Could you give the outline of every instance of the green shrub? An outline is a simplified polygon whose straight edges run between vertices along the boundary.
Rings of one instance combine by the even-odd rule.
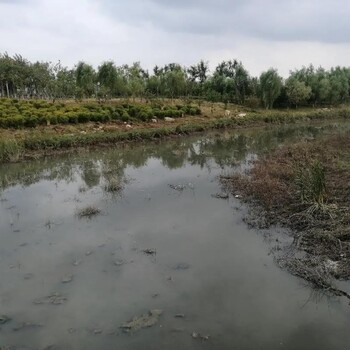
[[[121,115],[121,120],[125,122],[129,121],[131,118],[127,111],[125,110],[124,109],[122,116]]]
[[[120,120],[124,121],[137,120],[146,122],[155,117],[162,119],[165,117],[178,118],[184,114],[193,115],[200,113],[200,109],[197,106],[176,104],[176,106],[165,106],[157,102],[150,105],[132,104],[127,103],[115,105],[102,105],[95,103],[73,104],[56,103],[56,104],[41,100],[13,100],[4,98],[0,100],[0,127],[7,128],[35,127],[39,125],[53,124],[84,123],[91,121],[104,123],[113,120]]]

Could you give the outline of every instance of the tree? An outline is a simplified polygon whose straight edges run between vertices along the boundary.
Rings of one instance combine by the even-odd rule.
[[[188,77],[188,84],[190,88],[191,92],[199,96],[203,95],[204,91],[204,85],[207,80],[208,76],[209,69],[208,62],[204,62],[202,59],[198,64],[191,66],[187,69]]]
[[[325,77],[319,82],[318,94],[318,98],[319,102],[324,103],[330,102],[331,89],[331,85],[329,79]]]
[[[185,90],[186,84],[186,77],[185,72],[180,65],[176,64],[172,64],[168,66],[168,69],[166,69],[166,73],[164,75],[164,86],[166,94],[173,99],[176,97],[179,97],[183,95]]]
[[[266,109],[273,108],[273,104],[279,95],[281,90],[282,84],[282,78],[278,75],[277,70],[271,68],[267,71],[262,73],[260,77],[260,88],[261,98],[264,105]]]
[[[247,70],[246,70],[241,62],[239,62],[235,67],[234,82],[235,94],[237,99],[237,103],[244,104],[247,95],[249,91],[249,74]]]
[[[104,63],[98,67],[97,76],[98,83],[100,84],[100,88],[104,93],[103,92],[104,97],[111,97],[115,94],[116,90],[117,82],[117,70],[114,63],[115,62],[109,61]]]
[[[77,88],[79,97],[91,97],[96,91],[95,80],[96,82],[96,73],[93,67],[92,66],[81,61],[76,67],[75,71]]]
[[[307,86],[304,82],[299,81],[293,77],[291,77],[287,79],[286,84],[286,92],[289,102],[295,106],[296,107],[302,103],[307,101],[310,98],[312,90],[311,87]]]
[[[134,100],[137,96],[142,97],[144,94],[146,87],[146,80],[148,76],[147,72],[143,70],[139,62],[134,62],[132,66],[124,66],[127,75],[128,85],[129,90]]]

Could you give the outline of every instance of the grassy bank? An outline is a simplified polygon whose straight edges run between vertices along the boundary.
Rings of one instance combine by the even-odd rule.
[[[350,133],[346,132],[337,136],[327,137],[317,141],[301,142],[295,145],[282,148],[265,157],[254,162],[252,167],[247,174],[235,174],[221,180],[234,193],[240,193],[253,209],[253,220],[257,227],[264,228],[276,224],[285,226],[291,229],[294,237],[293,249],[288,249],[288,254],[282,254],[278,259],[279,263],[293,273],[307,280],[317,287],[342,295],[344,293],[333,286],[332,278],[350,279]]]
[[[81,123],[62,124],[38,125],[34,127],[6,128],[0,128],[0,162],[16,162],[34,154],[46,154],[61,150],[75,149],[79,147],[84,147],[100,145],[107,145],[138,140],[147,140],[189,134],[206,130],[290,123],[305,122],[313,120],[327,120],[343,118],[350,119],[350,108],[345,107],[336,109],[319,109],[272,111],[246,109],[236,106],[229,106],[229,116],[223,104],[204,103],[199,111],[193,107],[183,106],[160,108],[159,111],[173,111],[165,113],[177,113],[177,117],[169,121],[159,118],[156,123],[139,119],[135,117],[127,122],[120,120],[107,120],[103,122],[94,122],[88,121]],[[150,106],[133,110],[141,115]],[[183,110],[196,115],[183,114]],[[132,109],[131,104],[126,107]],[[115,110],[120,107],[114,107]]]

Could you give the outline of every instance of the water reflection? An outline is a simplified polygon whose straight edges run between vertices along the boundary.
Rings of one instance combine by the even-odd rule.
[[[5,165],[0,165],[0,188],[17,185],[28,186],[42,180],[75,182],[78,175],[83,181],[84,185],[89,189],[100,185],[111,177],[123,178],[124,172],[127,167],[139,168],[145,166],[150,159],[158,159],[166,167],[170,169],[177,169],[183,167],[187,163],[210,169],[210,161],[214,161],[221,168],[233,166],[246,159],[248,154],[260,154],[276,147],[283,142],[290,142],[301,139],[313,139],[318,135],[337,130],[338,124],[317,127],[307,126],[293,127],[289,126],[270,129],[258,129],[247,131],[226,131],[218,133],[209,133],[206,137],[200,136],[181,138],[172,141],[150,142],[139,145],[130,144],[111,149],[102,148],[98,150],[80,154],[73,154],[66,156],[49,157],[17,164]]]

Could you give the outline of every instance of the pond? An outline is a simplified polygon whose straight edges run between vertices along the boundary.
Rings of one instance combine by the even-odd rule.
[[[288,126],[264,129],[225,131],[151,143],[130,144],[109,149],[105,148],[21,163],[0,166],[0,348],[9,349],[248,349],[346,349],[350,341],[350,306],[345,298],[322,298],[302,281],[277,267],[271,253],[276,239],[290,241],[289,235],[277,228],[265,232],[249,229],[243,221],[247,208],[234,196],[224,199],[216,197],[221,191],[218,175],[244,170],[250,160],[280,145],[302,139],[311,139],[350,128],[347,123],[328,125]],[[81,209],[96,209],[96,215],[81,217]],[[141,314],[145,317],[133,320],[137,327],[124,323]],[[161,310],[153,320],[151,310]],[[138,329],[148,321],[150,327]],[[350,288],[345,281],[343,288]]]

